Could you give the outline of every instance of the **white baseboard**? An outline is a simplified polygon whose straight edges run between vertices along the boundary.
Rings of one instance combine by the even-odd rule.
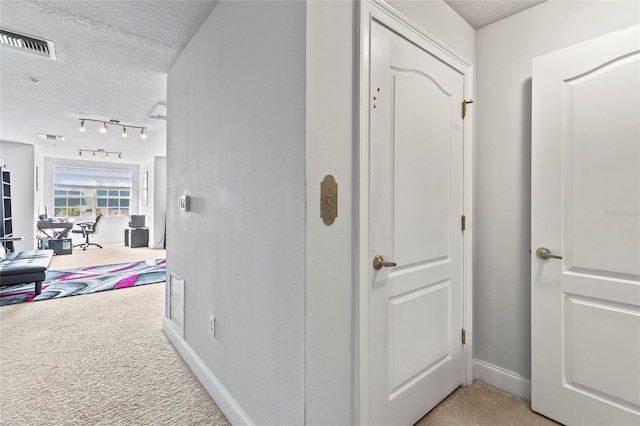
[[[176,349],[186,363],[190,368],[196,377],[207,391],[232,425],[253,425],[255,424],[241,407],[211,371],[206,366],[194,351],[178,333],[174,327],[165,316],[163,319],[163,332]]]
[[[531,401],[531,380],[512,372],[480,360],[475,359],[473,363],[474,378],[499,389],[528,401]]]

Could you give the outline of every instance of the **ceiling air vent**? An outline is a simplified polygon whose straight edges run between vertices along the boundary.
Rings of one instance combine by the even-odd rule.
[[[63,141],[65,140],[64,136],[59,135],[55,135],[45,134],[38,133],[37,136],[41,139],[50,140]]]
[[[54,46],[52,42],[45,40],[38,39],[28,36],[12,32],[0,28],[0,42],[5,45],[30,53],[40,56],[56,59]]]

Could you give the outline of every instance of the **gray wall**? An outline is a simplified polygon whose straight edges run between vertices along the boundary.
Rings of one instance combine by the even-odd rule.
[[[23,240],[15,243],[16,251],[35,249],[35,225],[36,217],[34,211],[35,172],[34,161],[34,145],[0,141],[0,157],[4,160],[6,168],[11,172],[13,235],[23,237]],[[42,185],[42,176],[39,175],[39,185]]]
[[[304,294],[305,262],[305,2],[228,1],[219,3],[168,73],[167,212],[167,249],[168,269],[185,280],[185,341],[188,346],[244,410],[252,421],[262,424],[302,424],[304,420]],[[179,210],[179,199],[183,194],[191,196],[191,211]],[[208,333],[209,313],[216,317],[216,338]]]
[[[353,388],[352,351],[353,327],[353,267],[352,236],[354,231],[353,202],[353,159],[355,90],[354,86],[356,49],[353,25],[356,5],[350,2],[328,2],[316,1],[307,4],[307,136],[307,162],[306,307],[305,389],[306,399],[306,424],[352,424]],[[338,216],[331,226],[325,225],[320,216],[320,183],[326,174],[333,174],[338,184]]]
[[[162,248],[164,243],[164,237],[166,217],[167,193],[167,161],[166,157],[154,157],[153,173],[150,173],[149,187],[150,197],[149,204],[153,203],[153,209],[151,216],[153,220],[152,233],[150,240],[150,247]],[[150,194],[153,194],[152,199]]]
[[[640,2],[550,1],[481,29],[477,33],[477,55],[476,144],[475,295],[474,311],[475,357],[490,367],[495,366],[524,380],[519,392],[506,386],[509,390],[526,396],[527,379],[531,377],[530,360],[530,250],[531,95],[531,62],[534,57],[639,23],[640,15]],[[485,379],[495,385],[503,387],[497,374]]]
[[[149,229],[149,247],[162,249],[164,241],[164,234],[166,214],[167,190],[166,183],[166,156],[160,157],[152,157],[140,164],[139,189],[138,187],[139,200],[138,204],[139,208],[138,213],[146,216],[146,225]],[[144,183],[145,173],[148,173],[148,206],[144,202]]]

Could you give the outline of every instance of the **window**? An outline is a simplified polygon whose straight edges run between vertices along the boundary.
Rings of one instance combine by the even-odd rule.
[[[128,216],[131,202],[132,171],[116,169],[101,169],[85,167],[59,166],[54,166],[54,217],[92,217],[101,214],[108,216]]]

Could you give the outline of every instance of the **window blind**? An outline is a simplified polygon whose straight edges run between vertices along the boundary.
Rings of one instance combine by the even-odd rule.
[[[106,169],[66,166],[54,166],[54,187],[63,188],[80,188],[103,189],[131,189],[132,185],[132,170]]]

